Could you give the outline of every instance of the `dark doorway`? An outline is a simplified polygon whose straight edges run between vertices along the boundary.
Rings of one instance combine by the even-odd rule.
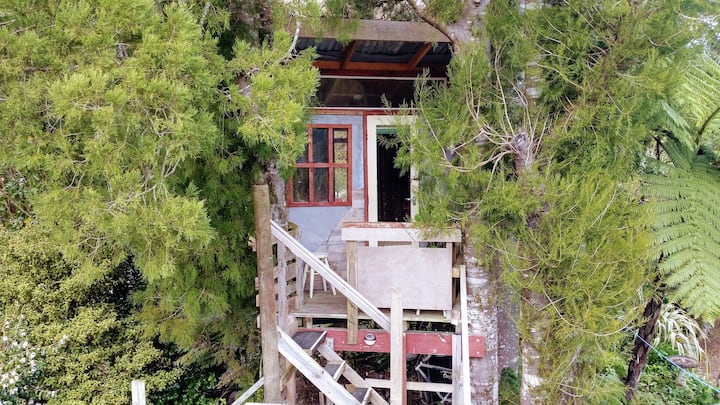
[[[378,203],[378,221],[385,222],[404,222],[410,220],[410,178],[407,172],[401,174],[401,170],[394,166],[398,148],[396,140],[396,131],[391,128],[377,128],[378,141],[376,146],[377,150],[377,173]]]

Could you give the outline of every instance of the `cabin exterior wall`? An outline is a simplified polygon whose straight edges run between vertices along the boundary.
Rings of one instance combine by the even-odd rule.
[[[340,236],[342,224],[352,222],[361,222],[365,220],[365,200],[364,189],[365,177],[364,134],[364,120],[361,112],[343,114],[316,114],[311,117],[311,124],[326,124],[351,125],[352,155],[352,176],[351,181],[352,197],[352,206],[346,206],[289,207],[289,220],[297,225],[300,230],[300,242],[312,252],[327,252],[329,261],[332,268],[343,276],[346,274],[346,252],[345,245]]]

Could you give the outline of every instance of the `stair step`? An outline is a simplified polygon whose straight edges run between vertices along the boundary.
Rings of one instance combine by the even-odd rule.
[[[343,361],[340,363],[328,363],[324,368],[324,369],[336,382],[341,377],[345,368],[346,363],[347,362]]]
[[[370,397],[371,392],[371,388],[356,388],[352,393],[353,397],[359,402],[364,405],[369,403],[368,402]]]
[[[303,349],[308,352],[314,352],[320,343],[322,343],[325,338],[327,332],[323,331],[302,331],[296,333],[292,338]]]

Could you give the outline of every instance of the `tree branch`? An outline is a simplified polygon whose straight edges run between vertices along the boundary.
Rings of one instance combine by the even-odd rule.
[[[205,21],[209,12],[210,7],[212,3],[208,0],[209,1],[206,1],[204,5],[202,14],[199,23],[200,28],[204,36],[204,29]]]
[[[407,0],[407,1],[417,15],[424,21],[439,31],[450,40],[451,47],[455,50],[457,45],[455,39],[451,35],[447,27],[441,25],[438,21],[433,18],[429,16],[425,12],[424,8],[419,5],[416,0]]]
[[[288,62],[293,56],[293,52],[297,44],[299,37],[301,25],[300,21],[297,18],[295,22],[296,23],[296,27],[291,44],[285,57],[279,60],[278,63],[283,64]]]

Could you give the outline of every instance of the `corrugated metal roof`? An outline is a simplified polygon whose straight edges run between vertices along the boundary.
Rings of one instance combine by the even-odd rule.
[[[351,58],[351,62],[364,62],[377,63],[381,62],[396,63],[406,63],[410,61],[424,43],[419,42],[391,41],[361,40]],[[299,38],[296,49],[303,50],[314,46],[321,61],[341,61],[343,56],[343,45],[334,39],[323,39],[318,42],[313,38]],[[421,60],[417,66],[442,65],[448,64],[451,58],[451,51],[448,43],[437,43]]]

